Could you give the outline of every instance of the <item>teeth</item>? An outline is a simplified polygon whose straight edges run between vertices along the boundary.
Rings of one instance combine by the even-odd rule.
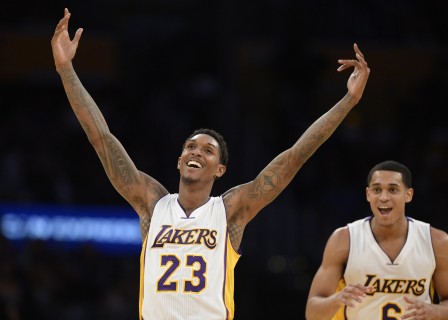
[[[202,168],[202,166],[199,162],[191,160],[192,161],[188,161],[187,165],[192,167],[201,168]]]

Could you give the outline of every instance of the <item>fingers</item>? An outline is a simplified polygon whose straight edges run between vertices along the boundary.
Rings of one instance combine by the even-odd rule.
[[[341,293],[341,297],[342,303],[350,307],[355,307],[354,301],[355,302],[362,303],[363,299],[366,297],[367,293],[371,292],[372,288],[370,287],[365,287],[359,284],[355,284],[357,285],[349,285],[342,290]]]
[[[366,62],[363,54],[360,50],[357,44],[355,42],[354,44],[354,48],[356,57],[363,67],[367,68],[367,62]]]
[[[350,60],[341,59],[337,61],[342,65],[338,67],[337,71],[342,71],[350,67],[360,68],[361,66],[361,65],[358,60],[350,59],[352,60]]]
[[[56,30],[68,25],[68,21],[71,15],[67,8],[65,8],[64,11],[64,15],[62,19],[61,18],[56,28]]]
[[[71,16],[71,14],[67,8],[65,8],[64,11],[64,15],[62,19],[60,19],[60,20],[56,27],[54,35],[52,39],[52,42],[56,41],[59,37],[62,32],[67,31],[68,33],[68,23]],[[78,44],[80,38],[83,31],[83,30],[84,29],[80,28],[76,31],[73,41]]]
[[[73,42],[77,45],[81,37],[83,30],[84,29],[80,28],[76,31],[74,38],[73,37]]]
[[[342,71],[350,67],[361,68],[363,68],[368,69],[368,65],[365,59],[363,54],[356,43],[354,43],[353,46],[357,60],[353,59],[341,59],[337,61],[342,65],[338,67],[337,71]]]
[[[70,12],[69,14],[68,9],[65,9],[65,13],[63,18],[61,19],[60,20],[56,27],[55,32],[56,33],[60,33],[60,32],[68,27],[68,21],[70,17]]]
[[[357,44],[355,42],[354,45],[353,44],[355,53],[358,57],[358,54],[362,60],[364,60],[364,56],[360,50]]]

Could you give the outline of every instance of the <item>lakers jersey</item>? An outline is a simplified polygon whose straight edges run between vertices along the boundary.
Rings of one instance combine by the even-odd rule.
[[[234,268],[240,256],[232,247],[228,235],[226,213],[222,197],[211,197],[207,203],[193,211],[188,218],[178,201],[178,194],[169,194],[158,201],[154,210],[148,235],[143,245],[141,259],[140,319],[149,320],[204,320],[216,320],[233,319],[234,311],[233,291],[234,287]]]
[[[364,320],[395,319],[400,319],[405,312],[405,308],[408,304],[404,301],[403,296],[407,296],[431,303],[433,297],[432,278],[435,268],[435,258],[432,246],[429,224],[414,219],[408,218],[408,233],[406,242],[396,259],[392,261],[379,246],[374,237],[370,225],[370,217],[348,224],[350,236],[350,250],[343,281],[347,283],[360,283],[366,286],[370,285],[374,286],[374,292],[367,295],[361,303],[355,303],[356,307],[345,307],[332,319],[360,319]]]

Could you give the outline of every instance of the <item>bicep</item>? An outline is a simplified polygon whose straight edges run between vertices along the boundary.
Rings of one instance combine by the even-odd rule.
[[[333,265],[334,266],[325,265],[321,265],[316,273],[311,285],[309,293],[309,298],[318,296],[319,297],[328,297],[332,295],[337,290],[338,284],[342,277],[342,273],[341,273],[339,268]]]
[[[436,267],[435,272],[433,278],[436,291],[439,296],[441,301],[445,301],[448,302],[448,238],[448,234],[443,231],[439,230],[433,230],[433,243],[436,261]]]
[[[223,198],[226,199],[227,204],[227,210],[233,220],[240,221],[237,223],[244,226],[249,222],[265,207],[276,198],[283,189],[280,190],[278,184],[278,176],[276,172],[266,167],[255,179],[247,183],[235,187],[223,194]]]
[[[98,155],[108,178],[117,191],[128,200],[129,196],[128,193],[138,190],[139,187],[142,183],[142,177],[140,173],[124,148],[117,138],[111,134],[108,134],[93,145]]]
[[[336,290],[341,279],[342,279],[344,270],[348,256],[349,241],[348,236],[348,231],[344,229],[339,229],[333,233],[329,239],[324,250],[322,262],[313,279],[308,297],[318,296],[323,297],[327,297],[333,294]]]
[[[102,139],[99,145],[94,147],[100,159],[107,176],[112,184],[119,194],[129,202],[141,216],[147,208],[150,208],[152,203],[168,193],[164,187],[156,180],[150,176],[138,170],[130,157],[122,145],[116,137],[111,134],[109,134]]]
[[[297,160],[301,157],[297,157],[294,152],[296,150],[291,148],[281,153],[277,156],[264,168],[260,172],[255,179],[242,186],[241,193],[244,203],[250,210],[249,214],[251,219],[262,209],[275,200],[278,196],[288,185],[292,180],[303,163]]]

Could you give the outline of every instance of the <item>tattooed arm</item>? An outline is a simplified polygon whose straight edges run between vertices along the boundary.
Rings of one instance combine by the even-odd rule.
[[[107,175],[114,187],[133,207],[139,215],[142,234],[142,238],[145,238],[149,228],[149,224],[155,204],[160,198],[169,192],[156,180],[138,170],[117,138],[111,133],[101,112],[92,98],[83,86],[74,69],[72,63],[83,29],[78,29],[71,41],[68,32],[68,22],[71,15],[66,8],[64,16],[59,22],[51,42],[56,69],[60,76],[70,104],[76,116],[99,157]]]
[[[337,61],[341,64],[337,71],[342,71],[351,67],[355,67],[347,83],[348,92],[337,104],[319,118],[307,129],[293,146],[280,154],[269,163],[258,175],[253,181],[236,187],[230,190],[223,195],[227,210],[230,236],[234,248],[238,248],[241,240],[244,227],[263,208],[275,199],[291,181],[301,167],[332,134],[346,116],[361,98],[369,76],[370,70],[359,48],[354,43],[354,49],[357,59]]]

